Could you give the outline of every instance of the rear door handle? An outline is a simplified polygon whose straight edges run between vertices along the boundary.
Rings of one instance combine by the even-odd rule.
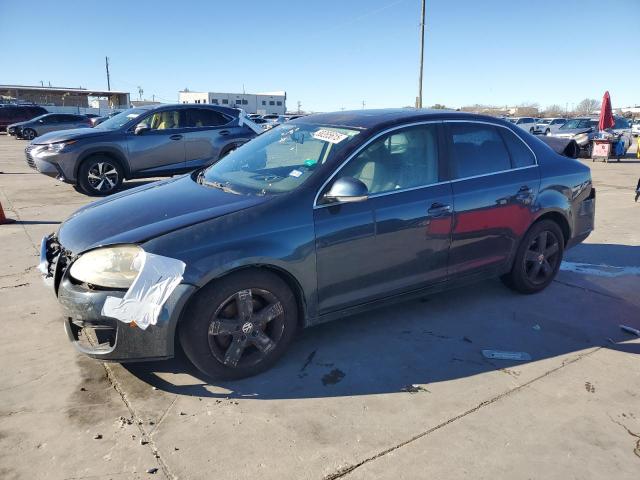
[[[428,210],[428,215],[432,217],[436,217],[441,216],[448,214],[452,212],[452,206],[447,204],[443,204],[438,202],[434,202]]]
[[[180,134],[175,134],[168,137],[172,140],[179,140],[183,138],[184,137]]]
[[[226,136],[230,134],[230,131],[228,130],[221,130],[220,132],[219,130],[219,135],[224,136]]]

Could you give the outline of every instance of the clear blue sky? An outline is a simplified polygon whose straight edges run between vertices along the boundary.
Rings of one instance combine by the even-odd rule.
[[[283,0],[209,1],[73,1],[67,0],[23,2],[0,0],[0,83],[37,85],[42,80],[56,86],[106,88],[104,55],[111,57],[112,89],[129,91],[137,99],[137,85],[143,86],[145,97],[176,102],[178,90],[241,92],[287,90],[289,110],[300,100],[304,110],[326,111],[359,108],[364,99],[368,108],[413,105],[417,91],[420,0],[338,0],[304,1]],[[586,97],[600,99],[605,89],[610,90],[614,108],[640,102],[640,50],[637,43],[640,30],[640,0],[427,0],[424,105],[439,103],[455,107],[477,103],[500,105],[536,102],[543,107],[553,103],[570,106]],[[607,26],[598,29],[599,20]]]

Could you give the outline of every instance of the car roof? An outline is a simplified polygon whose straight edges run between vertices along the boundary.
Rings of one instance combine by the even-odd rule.
[[[504,120],[491,116],[446,110],[403,108],[395,109],[378,109],[345,111],[313,114],[297,118],[291,122],[329,125],[364,130],[395,125],[398,124],[429,120],[466,120],[489,121],[495,123],[503,123]]]
[[[140,109],[148,111],[170,109],[200,108],[205,108],[217,111],[228,114],[234,116],[239,116],[240,110],[236,108],[231,107],[227,107],[211,104],[194,104],[190,103],[186,104],[176,103],[171,104],[149,105],[134,107],[131,109]]]

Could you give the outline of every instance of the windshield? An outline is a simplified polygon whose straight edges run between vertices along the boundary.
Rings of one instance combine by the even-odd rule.
[[[590,128],[591,126],[591,120],[587,119],[570,119],[572,120],[568,120],[565,124],[560,127],[560,129],[573,129]]]
[[[147,109],[133,108],[120,113],[106,120],[94,128],[98,129],[113,130],[117,130],[130,121],[135,118],[149,110],[145,110]]]
[[[199,183],[233,193],[262,195],[288,192],[298,187],[312,176],[317,166],[326,162],[352,142],[359,132],[356,130],[307,124],[289,124],[276,127],[252,140],[199,174],[198,179]]]
[[[551,122],[551,120],[549,119],[541,119],[543,120],[539,120],[538,123],[545,124],[550,124]]]

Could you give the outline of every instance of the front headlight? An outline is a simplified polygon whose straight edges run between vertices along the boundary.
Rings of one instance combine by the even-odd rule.
[[[102,287],[126,289],[130,287],[143,265],[144,251],[141,247],[134,245],[124,245],[118,246],[101,248],[87,252],[78,258],[71,266],[70,275],[78,281]]]
[[[579,144],[583,144],[587,142],[589,137],[587,133],[583,133],[575,136],[574,140]]]
[[[71,141],[52,143],[47,144],[41,146],[39,150],[44,154],[56,154],[62,151],[64,148],[77,142],[77,140],[69,140]]]

